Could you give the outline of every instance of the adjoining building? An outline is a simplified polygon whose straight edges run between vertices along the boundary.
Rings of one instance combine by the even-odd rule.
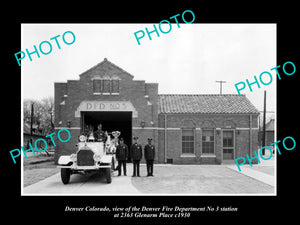
[[[152,138],[157,151],[155,162],[163,163],[219,164],[233,160],[238,157],[247,155],[254,156],[252,151],[258,149],[258,118],[259,112],[244,95],[240,96],[232,94],[226,95],[184,95],[170,94],[158,95],[158,83],[147,83],[142,80],[134,80],[132,75],[109,61],[105,58],[102,62],[79,75],[79,80],[69,80],[64,83],[55,83],[55,129],[68,128],[71,133],[71,139],[68,143],[57,142],[55,158],[57,163],[59,156],[75,152],[75,146],[86,125],[91,126],[95,131],[98,124],[102,124],[103,130],[110,132],[119,130],[126,143],[130,146],[133,136],[138,136],[141,144],[147,144],[147,138]]]
[[[23,124],[23,145],[27,150],[29,147],[29,143],[33,144],[37,139],[41,138],[45,138],[45,135],[43,135],[42,130],[41,128],[40,130],[37,124],[33,124],[32,128],[32,132],[30,132],[31,130],[30,124],[24,121]],[[37,143],[40,144],[41,142]],[[38,147],[40,147],[39,145]]]
[[[268,146],[274,149],[274,145],[270,145],[275,142],[275,119],[271,119],[266,123],[265,132],[265,146]],[[262,147],[263,139],[263,129],[261,126],[260,129],[258,136],[259,140],[259,146]]]

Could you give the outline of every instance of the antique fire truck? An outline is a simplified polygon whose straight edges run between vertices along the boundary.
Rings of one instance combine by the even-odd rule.
[[[111,133],[114,137],[114,139],[111,139],[110,134],[106,132],[107,139],[105,142],[101,140],[96,140],[91,133],[88,137],[82,134],[79,138],[79,143],[76,145],[77,149],[76,153],[69,155],[63,155],[59,158],[57,167],[61,169],[61,179],[64,184],[68,184],[70,180],[71,174],[85,174],[94,171],[98,171],[105,174],[107,184],[112,182],[111,175],[114,170],[115,164],[115,154],[117,143],[118,137],[121,133],[119,131],[115,131]]]

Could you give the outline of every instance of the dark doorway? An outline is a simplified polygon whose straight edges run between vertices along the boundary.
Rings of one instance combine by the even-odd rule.
[[[81,116],[82,120],[81,124],[81,128],[82,132],[84,126],[88,125],[92,126],[94,131],[98,130],[97,129],[98,124],[102,123],[102,127],[103,131],[108,131],[106,132],[111,133],[113,131],[120,131],[121,133],[120,137],[124,137],[124,143],[130,148],[132,141],[132,112],[96,112],[92,111],[94,112],[81,112]]]

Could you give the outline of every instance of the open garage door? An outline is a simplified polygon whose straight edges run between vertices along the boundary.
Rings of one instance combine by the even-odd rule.
[[[120,131],[121,133],[120,137],[123,137],[124,141],[125,144],[130,148],[132,141],[132,112],[106,112],[100,111],[102,112],[88,111],[81,111],[81,131],[87,125],[92,126],[94,131],[98,130],[97,129],[98,124],[102,123],[102,130],[107,132],[110,133],[113,131]]]

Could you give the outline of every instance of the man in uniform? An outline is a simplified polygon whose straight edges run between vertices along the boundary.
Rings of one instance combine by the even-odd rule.
[[[101,122],[98,126],[98,129],[94,132],[94,136],[98,139],[98,141],[104,142],[105,143],[107,136],[106,138],[106,133],[102,130],[102,126]]]
[[[87,125],[86,125],[82,134],[83,135],[85,136],[87,141],[89,141],[89,137],[90,139],[93,135],[93,131],[91,126]]]
[[[153,165],[155,154],[155,149],[154,145],[151,144],[152,138],[148,138],[148,143],[149,144],[145,145],[144,150],[144,156],[146,161],[147,169],[147,176],[153,176]]]
[[[83,135],[85,135],[86,137],[90,137],[89,136],[92,131],[90,127],[88,126],[90,125],[86,125],[86,127],[85,127]]]
[[[123,164],[123,172],[125,177],[126,175],[126,162],[128,155],[128,148],[126,144],[124,144],[124,139],[122,138],[120,138],[120,144],[117,146],[116,151],[116,158],[118,161],[118,167],[117,165],[118,171],[118,176],[121,176],[121,167]]]
[[[138,145],[138,137],[134,137],[134,143],[132,144],[130,149],[131,157],[133,161],[133,177],[137,176],[140,177],[139,169],[140,165],[140,161],[142,158],[142,147],[139,143]]]

